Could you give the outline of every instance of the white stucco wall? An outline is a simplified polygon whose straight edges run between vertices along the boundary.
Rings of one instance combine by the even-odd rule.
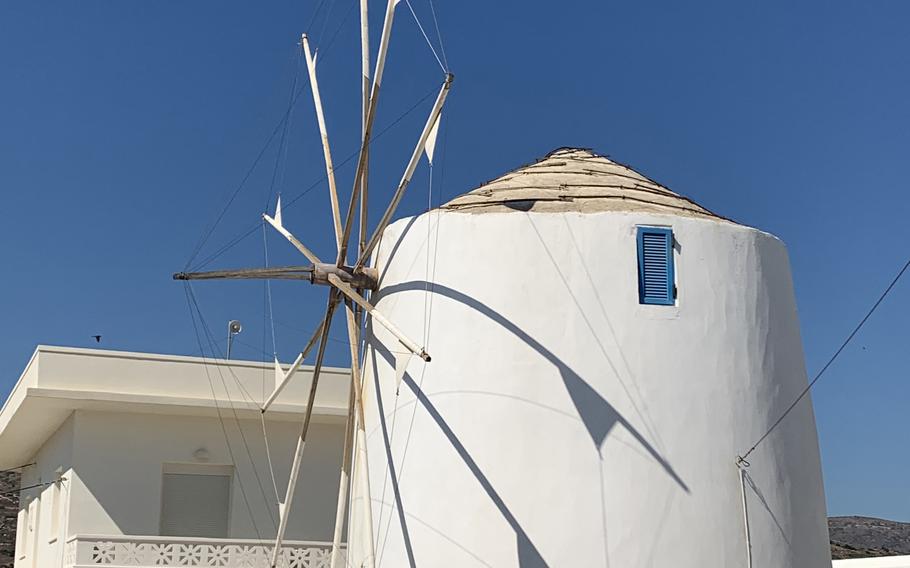
[[[220,421],[209,417],[142,415],[77,411],[75,418],[75,468],[77,475],[72,492],[70,534],[158,535],[160,523],[162,463],[202,463],[192,457],[195,451],[204,447],[209,453],[208,464],[234,464],[235,472],[232,488],[230,538],[274,538],[274,520],[276,514],[275,491],[271,481],[260,422],[251,420],[240,420],[249,455],[237,424],[226,409],[225,422],[233,456],[229,453]],[[315,423],[311,428],[295,505],[287,535],[290,540],[331,540],[343,434],[343,423]],[[286,487],[291,458],[300,426],[293,422],[269,422],[267,426],[276,478],[280,492]]]
[[[399,395],[395,391],[394,353],[404,349],[377,325],[365,363],[369,464],[373,504],[373,534],[380,566],[485,566],[535,568],[543,566],[673,566],[679,568],[726,568],[746,565],[739,480],[733,458],[756,440],[807,384],[788,259],[782,242],[763,232],[726,222],[648,214],[604,213],[433,213],[395,223],[386,232],[375,263],[384,274],[375,305],[411,337],[425,341],[433,362],[411,358]],[[807,398],[750,458],[748,498],[755,566],[782,568],[830,567],[823,486],[811,400]],[[678,246],[676,256],[677,306],[643,306],[637,299],[636,225],[672,226]],[[363,557],[356,519],[352,524],[351,547],[355,561]],[[362,499],[354,498],[354,518],[360,518]]]
[[[69,518],[68,502],[74,476],[73,463],[74,420],[71,416],[50,437],[30,461],[36,464],[22,469],[21,486],[26,487],[54,481],[61,477],[65,479],[59,484],[25,490],[20,493],[20,509],[17,536],[16,568],[30,568],[60,566]],[[38,512],[37,519],[26,520],[25,511]],[[28,525],[34,523],[35,531],[30,533]]]
[[[17,550],[16,568],[56,568],[63,565],[63,544],[73,535],[159,535],[163,464],[234,464],[231,501],[229,539],[274,539],[276,503],[259,420],[235,420],[227,407],[224,416],[233,456],[229,453],[222,426],[216,417],[76,410],[34,455],[35,465],[24,470],[22,487],[56,479],[58,467],[63,473],[56,531],[52,531],[54,508],[54,486],[23,491],[22,507],[26,509],[35,497],[40,502],[37,533],[29,537],[27,550]],[[292,516],[286,536],[288,540],[331,541],[344,429],[337,417],[315,417],[311,426]],[[299,431],[298,421],[267,421],[270,446],[279,492],[286,488],[291,457]],[[202,447],[209,453],[204,463],[193,456]],[[238,425],[242,428],[249,454],[245,448]],[[250,455],[259,477],[254,476]],[[20,523],[19,531],[29,530]]]

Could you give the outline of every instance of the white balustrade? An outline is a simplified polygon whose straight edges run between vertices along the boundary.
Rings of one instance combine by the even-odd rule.
[[[86,568],[91,567],[150,567],[173,568],[193,567],[210,568],[269,568],[270,554],[273,546],[270,542],[257,540],[166,537],[76,535],[67,541],[64,557],[66,567]],[[331,543],[315,542],[285,541],[279,561],[279,568],[330,568]]]

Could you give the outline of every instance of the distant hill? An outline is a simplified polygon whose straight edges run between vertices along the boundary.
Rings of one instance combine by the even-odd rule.
[[[910,554],[910,523],[899,522],[875,518],[857,516],[829,517],[829,536],[831,543],[833,559],[839,559],[884,556],[901,555]]]

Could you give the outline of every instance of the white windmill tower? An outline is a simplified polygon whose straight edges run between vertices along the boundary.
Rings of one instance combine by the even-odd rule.
[[[338,255],[325,263],[284,227],[280,207],[266,220],[310,260],[310,266],[176,274],[177,279],[238,278],[302,278],[329,288],[325,317],[289,371],[277,373],[275,390],[262,406],[265,412],[314,346],[318,345],[310,398],[280,516],[277,544],[283,539],[334,309],[344,302],[352,364],[352,393],[338,502],[332,566],[337,567],[345,512],[350,510],[349,566],[497,566],[523,568],[575,566],[675,566],[687,568],[759,566],[823,568],[829,560],[818,447],[811,407],[803,406],[753,454],[751,470],[741,475],[732,464],[736,452],[758,437],[807,384],[788,262],[784,245],[770,234],[726,220],[627,167],[586,150],[564,148],[482,186],[428,213],[389,224],[422,154],[431,146],[452,78],[448,73],[395,193],[371,237],[365,238],[368,149],[396,1],[388,2],[376,66],[370,83],[365,0],[361,0],[364,94],[362,146],[346,216],[341,217],[315,69],[306,36],[302,39],[322,139]],[[355,261],[347,262],[357,199],[362,232]]]
[[[754,452],[742,482],[733,457],[766,430],[807,383],[787,254],[778,238],[718,216],[627,167],[583,149],[561,148],[532,164],[516,169],[427,213],[389,225],[373,261],[381,282],[370,299],[406,333],[427,337],[434,356],[431,365],[394,352],[395,337],[377,325],[367,326],[363,380],[369,473],[372,503],[384,503],[384,513],[373,521],[377,555],[385,566],[501,566],[523,568],[575,566],[672,566],[688,568],[766,566],[797,568],[830,566],[818,444],[811,406],[803,404]],[[372,553],[354,541],[349,554],[355,566]],[[354,518],[368,501],[354,492]]]
[[[367,0],[360,0],[362,80],[362,128],[361,145],[350,198],[345,217],[341,216],[333,162],[316,73],[316,60],[305,33],[301,38],[301,47],[305,56],[322,145],[330,197],[337,256],[329,262],[324,262],[284,226],[279,196],[274,216],[263,214],[263,218],[312,263],[307,266],[175,273],[175,280],[252,279],[298,279],[329,287],[325,314],[312,336],[288,370],[284,371],[276,359],[274,389],[261,406],[261,412],[266,413],[313,348],[317,350],[307,405],[284,499],[279,502],[279,520],[275,545],[271,555],[272,568],[281,563],[280,553],[298,480],[320,374],[334,314],[340,304],[344,304],[352,364],[351,397],[348,414],[331,560],[332,568],[343,564],[340,548],[353,462],[363,464],[362,471],[366,471],[366,444],[360,368],[360,331],[364,321],[382,326],[397,339],[397,343],[424,361],[429,362],[430,357],[426,350],[399,330],[391,321],[373,307],[365,296],[378,288],[377,271],[366,266],[396,210],[424,153],[431,162],[441,113],[454,78],[448,71],[395,192],[372,235],[367,239],[367,208],[369,148],[396,7],[400,0],[388,0],[375,67],[371,73]],[[364,475],[359,476],[358,495],[366,496],[365,505],[358,510],[363,519],[359,526],[372,527],[369,479]],[[372,532],[368,530],[361,534],[362,543],[357,547],[363,558],[359,566],[374,566]],[[349,245],[359,199],[360,240],[356,248]],[[350,252],[356,253],[354,263],[349,262]]]

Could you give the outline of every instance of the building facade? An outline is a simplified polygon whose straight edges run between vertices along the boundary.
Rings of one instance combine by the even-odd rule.
[[[276,532],[278,494],[283,496],[312,373],[303,367],[265,416],[258,409],[275,384],[272,364],[42,346],[37,349],[0,413],[0,469],[22,467],[15,568],[126,566],[266,566]],[[346,369],[324,369],[294,506],[282,557],[285,565],[295,568],[316,568],[328,559],[333,528],[350,374]]]

